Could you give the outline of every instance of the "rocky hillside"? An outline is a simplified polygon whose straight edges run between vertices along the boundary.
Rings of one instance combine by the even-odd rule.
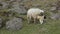
[[[60,18],[60,0],[0,0],[0,28],[3,28],[4,27],[9,30],[11,29],[12,30],[18,30],[24,27],[24,25],[25,25],[29,26],[26,24],[24,24],[24,21],[27,21],[26,18],[27,20],[26,16],[27,10],[31,8],[39,8],[45,11],[45,14],[48,20],[51,19],[55,20],[59,20]]]

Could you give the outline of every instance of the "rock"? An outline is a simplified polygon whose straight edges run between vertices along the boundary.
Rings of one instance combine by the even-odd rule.
[[[4,9],[8,8],[8,6],[9,4],[5,2],[0,2],[0,6],[1,8],[0,9]]]
[[[38,8],[42,6],[39,4],[33,4],[33,7],[38,7]]]
[[[23,0],[23,2],[28,2],[32,0],[30,0]]]
[[[9,2],[21,2],[23,0],[9,0]]]
[[[12,1],[17,1],[15,0],[9,0]]]
[[[24,0],[15,0],[18,2],[22,2]]]
[[[52,8],[49,10],[54,11],[56,10],[56,7],[50,7]]]
[[[25,8],[22,7],[22,8],[17,7],[17,8],[8,9],[11,11],[18,12],[16,13],[22,14],[26,14],[26,12],[27,12]]]
[[[60,14],[53,14],[49,17],[54,20],[59,19],[60,19]]]
[[[57,10],[60,10],[60,0],[58,0],[56,3]]]
[[[23,24],[22,25],[22,20],[23,19],[19,18],[14,17],[14,18],[7,22],[6,23],[6,29],[11,30],[17,30],[21,29]]]
[[[27,12],[25,8],[24,7],[19,5],[19,3],[14,2],[12,5],[13,8],[12,8],[8,10],[16,12],[20,14],[25,14]]]

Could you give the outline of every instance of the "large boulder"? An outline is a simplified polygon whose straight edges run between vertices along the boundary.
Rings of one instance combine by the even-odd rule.
[[[22,22],[22,18],[18,18],[14,17],[14,18],[7,22],[6,23],[6,29],[11,30],[17,30],[21,29],[23,25]]]

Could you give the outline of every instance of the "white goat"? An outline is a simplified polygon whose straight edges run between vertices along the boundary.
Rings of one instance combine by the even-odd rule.
[[[36,21],[36,19],[40,19],[39,20],[42,25],[44,19],[44,15],[42,16],[39,15],[42,13],[44,13],[44,11],[38,8],[33,8],[29,9],[27,13],[27,19],[29,24],[32,17],[34,20],[34,24]]]

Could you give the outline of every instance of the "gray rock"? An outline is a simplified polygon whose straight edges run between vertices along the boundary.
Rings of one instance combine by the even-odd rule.
[[[56,7],[50,7],[52,8],[49,10],[54,11],[56,10]]]
[[[24,0],[15,0],[18,2],[22,2]]]
[[[18,7],[19,7],[19,3],[17,2],[13,2],[12,5],[13,8]]]
[[[0,2],[0,9],[4,9],[8,8],[8,6],[9,4],[5,2]]]
[[[22,14],[26,14],[26,12],[27,12],[25,8],[22,7],[22,8],[17,7],[17,8],[8,9],[11,11],[18,12],[16,13]]]
[[[21,29],[23,24],[22,25],[22,20],[23,19],[19,18],[14,17],[14,18],[7,22],[6,25],[6,29],[11,30],[17,30]]]
[[[10,0],[7,2],[21,2],[23,0]]]
[[[9,0],[12,1],[17,1],[15,0]]]
[[[57,10],[60,10],[60,0],[58,0],[56,3]]]
[[[32,0],[30,0],[23,0],[23,2],[28,2]]]
[[[54,20],[59,19],[60,19],[60,14],[53,14],[49,17]]]
[[[12,8],[8,10],[16,12],[20,14],[25,14],[27,12],[25,8],[24,7],[19,5],[19,3],[14,2],[12,5],[13,8]]]
[[[38,8],[42,6],[39,4],[33,4],[33,7],[38,7]]]

